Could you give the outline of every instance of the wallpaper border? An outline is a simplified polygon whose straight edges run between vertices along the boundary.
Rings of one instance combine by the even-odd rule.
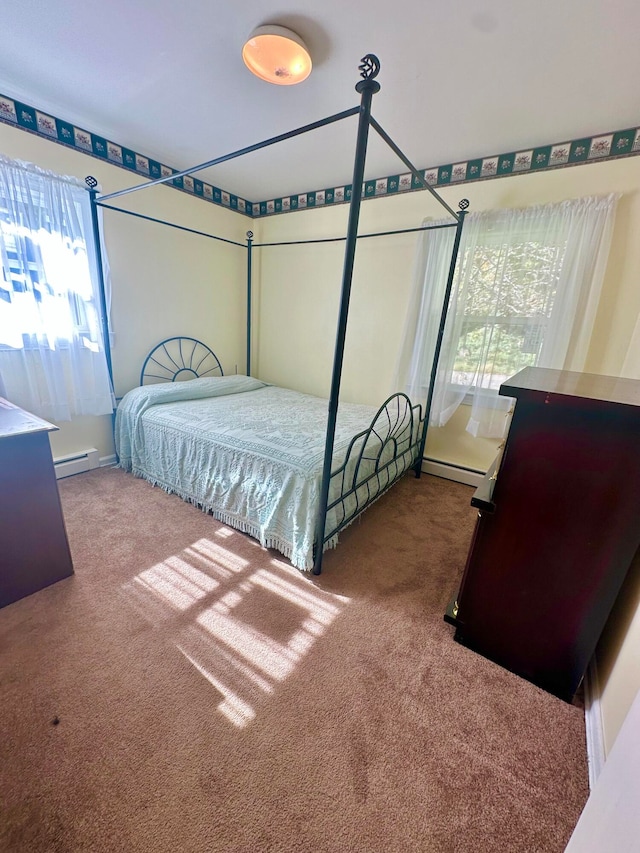
[[[573,140],[424,169],[419,172],[431,187],[437,188],[508,176],[609,160],[640,154],[640,126]],[[0,122],[15,126],[148,178],[164,177],[180,171],[7,96],[0,95]],[[191,176],[186,176],[167,181],[168,185],[209,202],[257,218],[288,212],[350,202],[352,185],[315,190],[259,202],[253,202]],[[425,190],[411,173],[400,173],[363,182],[362,198],[386,197],[400,193]]]
[[[167,176],[180,171],[141,154],[7,96],[0,94],[0,122],[15,126],[39,136],[74,149],[144,177],[153,179]],[[165,182],[170,186],[201,198],[212,203],[252,216],[253,202],[191,176],[184,176]]]
[[[609,161],[628,156],[640,155],[640,127],[635,127],[624,130],[614,131],[585,138],[451,164],[433,167],[419,171],[429,185],[436,190],[446,186],[467,184],[478,181],[548,170],[593,162]],[[309,192],[253,204],[253,217],[262,217],[289,211],[348,202],[352,193],[352,185]],[[387,197],[391,195],[413,191],[424,191],[422,184],[409,172],[363,182],[362,198]]]

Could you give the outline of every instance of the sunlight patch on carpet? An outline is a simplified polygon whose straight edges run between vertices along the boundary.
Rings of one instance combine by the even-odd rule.
[[[268,551],[261,549],[257,559],[249,561],[211,539],[200,539],[182,551],[141,572],[121,588],[129,602],[148,621],[168,634],[167,638],[221,696],[216,709],[235,726],[243,728],[255,718],[258,706],[288,678],[349,602],[349,598],[318,590],[310,578],[282,560],[272,559]],[[232,533],[220,537],[229,544]]]
[[[237,534],[230,528],[220,528],[215,532],[215,536],[221,538],[230,538]]]
[[[184,610],[190,607],[198,600],[220,584],[208,575],[199,571],[192,565],[177,557],[171,557],[166,560],[141,573],[133,581],[145,591],[150,591],[159,597],[170,606],[178,610]]]

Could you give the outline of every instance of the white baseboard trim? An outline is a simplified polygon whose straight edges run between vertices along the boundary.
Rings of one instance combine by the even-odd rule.
[[[106,457],[99,457],[99,451],[93,447],[87,450],[61,457],[54,458],[54,467],[56,479],[60,479],[80,473],[86,472],[101,467],[115,465],[117,461],[116,455],[112,454]]]
[[[100,463],[99,454],[98,450],[94,448],[89,449],[62,457],[54,458],[54,467],[57,479],[63,478],[94,469],[99,467]]]
[[[600,699],[600,688],[596,661],[594,656],[590,664],[584,680],[585,718],[587,757],[590,789],[593,790],[598,777],[604,766],[606,759],[604,732]]]
[[[429,459],[423,458],[422,468],[422,472],[476,487],[480,485],[484,475],[480,472],[467,469]]]

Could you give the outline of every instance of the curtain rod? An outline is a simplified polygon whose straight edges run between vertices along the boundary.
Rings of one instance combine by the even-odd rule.
[[[10,158],[3,154],[0,154],[0,165],[19,170],[19,171],[45,178],[77,188],[86,189],[86,187],[80,179],[71,175],[61,175],[57,173],[43,168],[34,163]]]

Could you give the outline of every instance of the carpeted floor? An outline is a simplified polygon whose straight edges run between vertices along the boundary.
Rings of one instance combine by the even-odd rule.
[[[328,553],[319,579],[303,574],[244,535],[226,528],[190,505],[116,469],[102,469],[59,482],[76,575],[0,611],[0,850],[18,853],[125,851],[129,853],[260,853],[264,851],[390,853],[550,853],[563,851],[588,794],[583,711],[551,696],[455,643],[441,615],[460,578],[474,523],[470,488],[433,477],[406,478],[342,535],[340,547]]]

